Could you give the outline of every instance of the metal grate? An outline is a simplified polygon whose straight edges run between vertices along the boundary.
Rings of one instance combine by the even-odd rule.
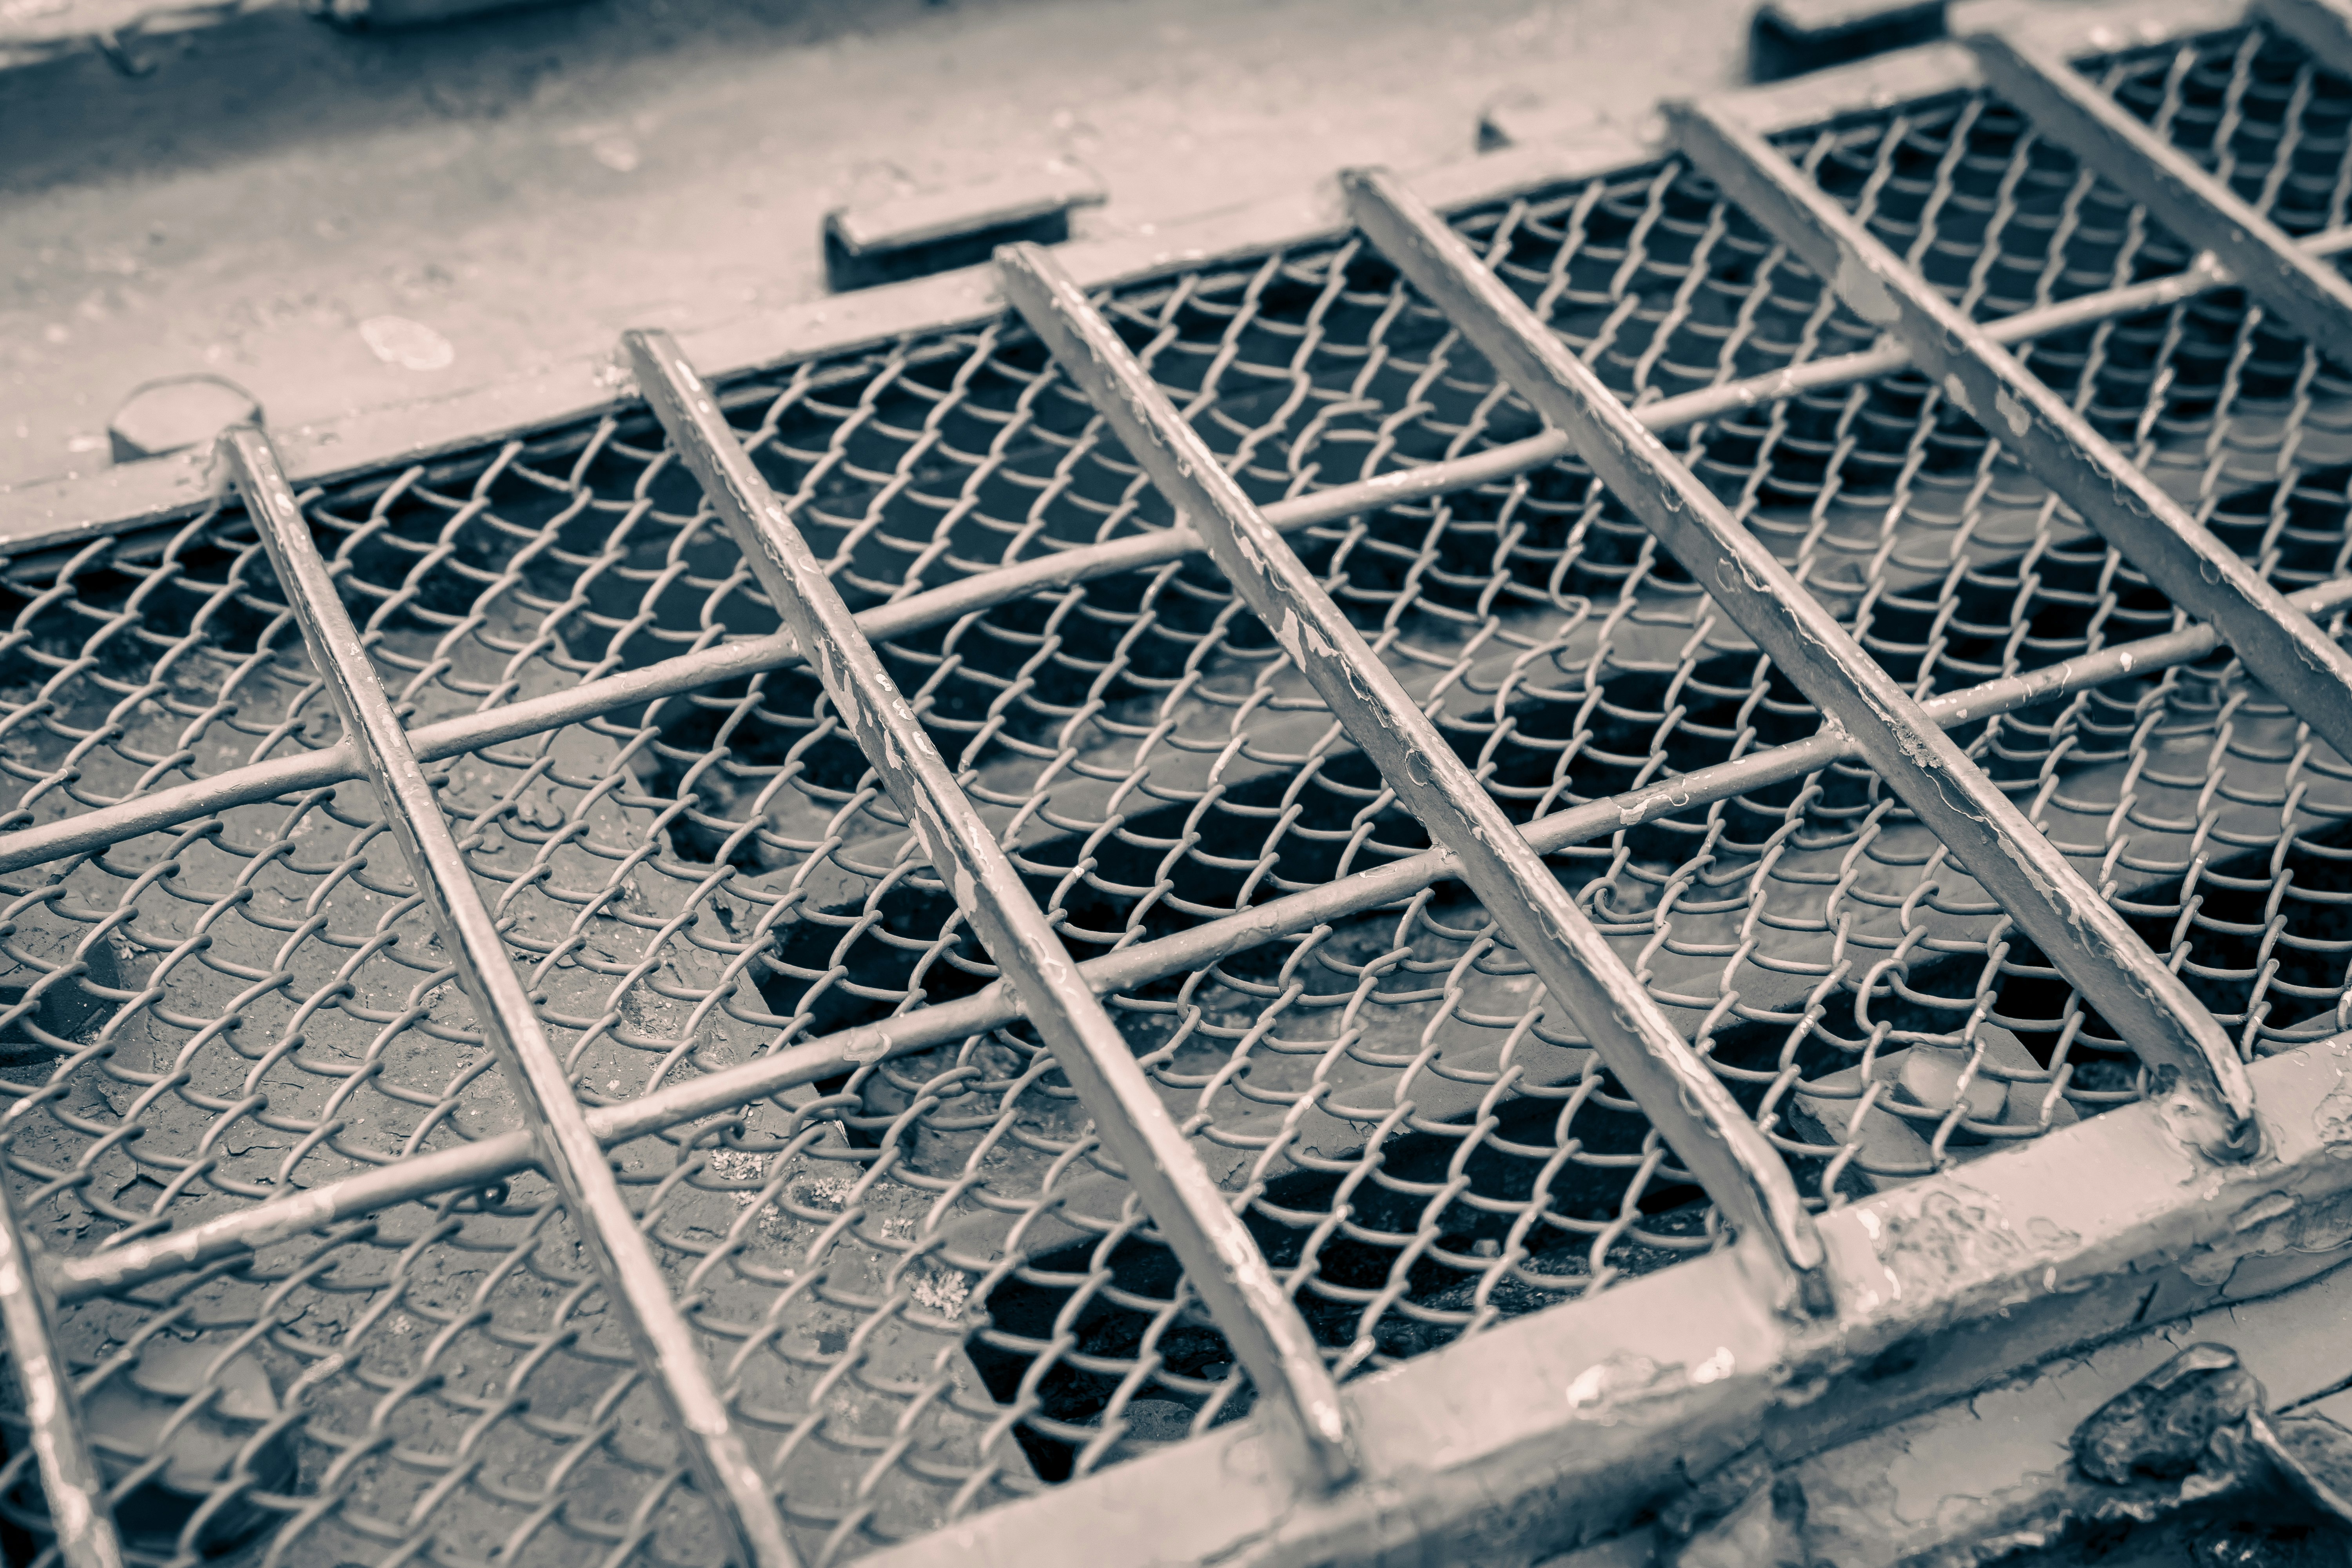
[[[628,416],[305,498],[303,514],[801,1557],[835,1563],[1236,1418],[1260,1402],[1035,1030],[817,679],[784,654],[754,569],[649,415]],[[136,1557],[389,1563],[719,1562],[729,1533],[558,1190],[534,1166],[522,1110],[304,651],[300,619],[236,500],[166,531],[9,561],[0,763],[20,785],[4,947],[9,1190],[24,1229],[49,1252],[58,1331],[126,1543]],[[1289,1289],[1334,1375],[1381,1369],[1505,1319],[1727,1244],[1709,1197],[1451,872],[1427,832],[1192,538],[1093,405],[1017,317],[724,386],[720,401],[936,745],[1105,997],[1165,1107]],[[1101,302],[1123,341],[1785,1158],[1817,1209],[1993,1152],[2137,1098],[2136,1047],[2091,1008],[1655,537],[1361,238],[1123,289]],[[1459,217],[1454,228],[1901,685],[1924,700],[2006,681],[1937,718],[2252,1058],[2351,1027],[2352,770],[1795,256],[1676,159]],[[1839,122],[1781,143],[1791,157],[1976,320],[2026,318],[2027,366],[2272,584],[2340,637],[2352,497],[2352,384],[2012,110],[1979,92]],[[2344,229],[2352,88],[2258,29],[2118,58],[2090,72],[2295,235]],[[21,1411],[3,1414],[10,1551],[37,1552],[48,1530]],[[1426,493],[1391,505],[1363,481],[1413,470]],[[257,1231],[290,1194],[332,1205]]]

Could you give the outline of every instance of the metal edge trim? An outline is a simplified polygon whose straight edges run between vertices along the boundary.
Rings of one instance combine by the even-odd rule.
[[[354,412],[337,419],[273,430],[288,477],[299,486],[332,483],[613,413],[634,395],[609,353],[567,360],[530,374],[435,398]],[[1004,309],[989,264],[763,312],[679,334],[696,362],[730,366],[715,378],[727,381],[803,361],[989,321]],[[217,470],[205,448],[141,463],[0,486],[0,551],[18,553],[172,521],[202,508],[219,491]],[[1339,238],[1348,231],[1332,176],[1307,189],[1170,224],[1159,233],[1075,241],[1055,248],[1065,267],[1089,289],[1135,283],[1223,260]],[[1959,46],[1939,42],[1725,97],[1753,124],[1778,132],[1976,84],[1975,62]],[[1622,129],[1595,124],[1570,144],[1527,146],[1404,171],[1433,205],[1452,212],[1635,168],[1662,155],[1655,141]],[[2035,37],[2072,49],[2109,47],[2102,38],[2148,42],[2227,25],[2239,10],[2233,0],[2116,0],[2037,20]],[[2020,0],[1982,0],[1955,7],[1954,19],[2007,16]]]
[[[1806,1328],[1760,1313],[1735,1248],[1615,1286],[1601,1295],[1515,1321],[1345,1388],[1364,1441],[1365,1480],[1332,1500],[1303,1503],[1284,1492],[1253,1421],[1069,1486],[950,1526],[865,1561],[868,1568],[1071,1568],[1116,1559],[1123,1542],[1148,1542],[1152,1560],[1269,1568],[1412,1556],[1416,1544],[1441,1540],[1451,1561],[1522,1560],[1608,1535],[1740,1451],[1759,1444],[1779,1463],[1800,1458],[1951,1399],[2048,1357],[2231,1298],[2228,1279],[2242,1260],[2297,1253],[2296,1206],[2336,1214],[2352,1182],[2352,1037],[2340,1037],[2252,1065],[2263,1105],[2298,1107],[2291,1120],[2265,1111],[2267,1160],[2233,1168],[2211,1164],[2179,1144],[2153,1105],[2126,1106],[2017,1150],[1821,1215],[1842,1310],[1838,1321]],[[1918,1356],[1910,1371],[1884,1374],[1896,1347]]]

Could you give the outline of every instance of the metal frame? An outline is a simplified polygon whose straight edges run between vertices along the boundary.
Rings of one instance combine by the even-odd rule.
[[[2258,1140],[2250,1086],[2233,1044],[2181,982],[2027,817],[1686,466],[1675,461],[1598,378],[1436,215],[1391,175],[1373,170],[1341,176],[1361,229],[1548,420],[1570,435],[1585,461],[1832,724],[1842,728],[1871,766],[2154,1069],[2175,1075],[2187,1092],[2183,1131],[2217,1157],[2247,1158]]]
[[[1290,1439],[1248,1420],[1035,1500],[965,1521],[876,1559],[882,1563],[1102,1561],[1108,1531],[1160,1556],[1276,1563],[1409,1552],[1433,1538],[1465,1555],[1525,1554],[1610,1531],[1679,1482],[1759,1439],[1776,1459],[1808,1454],[2063,1349],[2217,1301],[2275,1289],[2347,1258],[2333,1220],[2352,1181],[2352,1132],[2337,1092],[2352,1042],[2338,1038],[2252,1064],[2245,1076],[2261,1093],[2263,1159],[2227,1164],[2184,1144],[2160,1105],[2131,1106],[1988,1161],[1843,1206],[1814,1222],[1832,1317],[1787,1314],[1788,1274],[1746,1246],[1622,1283],[1576,1307],[1513,1321],[1340,1391],[1334,1410],[1355,1426],[1360,1483],[1328,1493],[1304,1486]],[[407,1197],[460,1187],[541,1162],[527,1130],[279,1198],[206,1225],[64,1261],[26,1255],[31,1289],[2,1302],[21,1367],[26,1332],[55,1348],[44,1323],[18,1315],[46,1281],[66,1303],[204,1264]],[[601,1169],[603,1145],[1033,1014],[1016,976],[969,997],[584,1113],[559,1084],[572,1157]],[[1186,969],[1341,912],[1385,905],[1466,868],[1443,847],[1075,967],[1072,988],[1105,992]],[[391,763],[425,762],[799,659],[795,639],[782,635],[731,644],[513,708],[386,736]],[[1927,723],[1948,727],[2209,654],[2246,626],[2293,636],[2300,618],[2352,604],[2352,582],[2337,581],[2268,604],[2238,595],[2240,615],[1918,704]],[[375,773],[350,741],[9,836],[0,863],[16,868],[245,803]],[[1525,844],[1537,853],[1865,755],[1853,734],[1824,733],[1527,825]],[[840,646],[903,634],[1040,588],[1175,558],[1205,546],[1195,525],[1029,563],[845,619]],[[1260,521],[1281,532],[1515,474],[1555,459],[1570,441],[1550,431],[1507,448],[1268,508]],[[2174,302],[2236,280],[2229,268],[2204,258],[2184,274],[1978,328],[1958,350],[1926,342],[1916,363],[1980,371],[1991,345]],[[1649,405],[1631,421],[1652,431],[1915,363],[1900,342]],[[1865,80],[1899,82],[1901,96],[1967,83],[1967,56],[1945,48],[1805,85],[1801,107],[1785,88],[1744,101],[1748,128],[1811,121]],[[887,291],[795,353],[837,346],[877,321],[928,328],[994,308],[969,276]],[[91,536],[154,519],[153,507],[111,521],[86,511],[54,529],[42,507],[119,493],[96,482],[35,495],[14,536],[30,544]],[[258,521],[300,544],[295,564],[323,572],[282,474],[246,486]],[[1234,250],[1297,240],[1298,208],[1232,234]],[[1088,279],[1201,263],[1200,254],[1118,261],[1087,250]],[[1493,169],[1423,187],[1433,195],[1490,194],[1517,179]],[[2006,384],[1962,378],[1970,400],[2007,419]],[[159,467],[121,494],[184,489]],[[2129,484],[2091,452],[2074,479]],[[2286,687],[2322,733],[2331,702]],[[2314,257],[2352,249],[2352,231],[2305,242]],[[362,441],[336,468],[386,460]],[[1589,174],[1633,153],[1567,160]],[[1557,173],[1564,160],[1549,153],[1516,167]],[[2096,6],[2067,26],[2100,26]]]
[[[409,743],[265,434],[246,426],[223,435],[221,445],[313,659],[323,676],[420,901],[525,1116],[536,1163],[557,1185],[586,1249],[675,1418],[688,1459],[748,1563],[761,1568],[798,1568],[782,1517],[726,1405],[583,1109],[443,815],[431,783]]]
[[[1202,1300],[1260,1391],[1297,1437],[1304,1475],[1325,1489],[1343,1484],[1356,1468],[1338,1391],[1315,1339],[1249,1233],[1179,1129],[1095,992],[1087,986],[1010,860],[890,677],[875,649],[672,337],[651,330],[626,333],[623,342],[645,395],[821,680],[829,700],[915,833],[936,875],[950,886],[957,907],[982,941],[1004,986],[1023,1005]]]
[[[421,726],[408,734],[419,760],[432,762],[740,677],[798,666],[802,656],[791,638],[779,635],[720,644],[572,689]],[[270,759],[0,837],[0,875],[233,807],[361,776],[354,752],[341,742],[315,752]],[[868,640],[885,641],[1034,593],[1177,560],[1206,549],[1199,531],[1181,521],[1172,528],[1044,555],[860,612],[856,625]],[[1337,521],[1367,510],[1427,500],[1542,468],[1571,450],[1569,436],[1551,430],[1488,450],[1320,490],[1264,507],[1267,522],[1284,534]],[[1914,363],[1904,344],[1893,342],[1654,402],[1633,411],[1633,420],[1654,434],[1671,431],[1724,414],[1896,373]],[[2236,284],[2236,275],[2208,256],[2178,275],[2084,296],[1991,322],[1980,329],[1990,342],[2003,345],[2172,304]],[[2352,226],[2314,234],[2298,247],[2316,258],[2352,253]]]
[[[1785,1465],[1986,1386],[2033,1363],[2116,1334],[2281,1289],[2352,1259],[2341,1226],[2352,1184],[2352,1124],[2341,1113],[2352,1036],[2253,1062],[2249,1070],[2265,1114],[2265,1160],[2219,1165],[2181,1143],[2153,1104],[2126,1106],[2016,1150],[1820,1215],[1838,1315],[1810,1321],[1771,1311],[1739,1248],[1689,1261],[1564,1309],[1517,1320],[1342,1390],[1361,1437],[1365,1480],[1327,1500],[1302,1500],[1285,1489],[1264,1435],[1243,1423],[1015,1507],[996,1510],[866,1560],[871,1568],[1086,1568],[1107,1560],[1106,1541],[1134,1542],[1136,1560],[1297,1568],[1329,1563],[1531,1562],[1620,1532],[1744,1452]]]
[[[397,1202],[494,1183],[533,1163],[529,1134],[520,1131],[407,1159],[320,1187],[267,1202],[205,1224],[44,1266],[59,1300],[68,1303],[199,1267]],[[1000,984],[973,995],[789,1047],[785,1051],[585,1113],[590,1130],[607,1145],[852,1070],[859,1063],[910,1054],[1020,1020],[1024,1010]],[[1209,964],[1267,940],[1396,901],[1457,873],[1451,851],[1434,849],[1079,964],[1078,974],[1101,995]],[[1827,728],[1815,735],[1680,775],[1671,784],[1642,788],[1548,815],[1520,830],[1539,854],[1808,774],[1862,755],[1851,735]],[[2222,646],[2210,626],[2199,625],[1930,699],[1920,707],[1929,721],[1949,728],[2095,689],[2111,681],[2197,662]],[[2352,576],[2299,592],[2291,602],[2314,616],[2352,605]]]
[[[1592,924],[1575,900],[1276,531],[1272,528],[1083,292],[1041,247],[1016,244],[997,252],[1008,295],[1063,368],[1105,417],[1132,457],[1203,537],[1212,558],[1405,806],[1454,858],[1454,869],[1688,1170],[1748,1240],[1766,1242],[1809,1309],[1827,1310],[1819,1241],[1787,1166]]]

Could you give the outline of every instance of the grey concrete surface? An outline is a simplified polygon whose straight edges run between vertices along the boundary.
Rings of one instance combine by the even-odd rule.
[[[285,11],[142,45],[152,70],[127,79],[97,54],[6,74],[0,110],[0,485],[105,464],[107,420],[120,399],[146,379],[206,370],[236,380],[284,426],[456,393],[606,345],[631,324],[700,330],[744,310],[821,297],[821,214],[844,201],[934,188],[1058,161],[1083,163],[1108,184],[1110,203],[1080,216],[1082,234],[1147,233],[1164,221],[1295,189],[1351,162],[1423,165],[1471,153],[1480,107],[1507,93],[1583,94],[1602,117],[1639,118],[1660,95],[1731,82],[1741,66],[1746,5],[1737,0],[881,0],[587,2],[415,33],[352,37]]]

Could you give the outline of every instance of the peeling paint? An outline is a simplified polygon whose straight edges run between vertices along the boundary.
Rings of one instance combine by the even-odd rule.
[[[2333,1158],[2352,1160],[2352,1077],[2346,1077],[2319,1103],[2314,1112],[2314,1131]]]
[[[1668,788],[1660,790],[1632,804],[1620,807],[1618,815],[1622,825],[1629,826],[1638,825],[1654,812],[1665,812],[1688,806],[1692,801],[1687,788]]]
[[[1842,247],[1833,289],[1864,321],[1881,328],[1892,328],[1901,321],[1900,307],[1885,281],[1855,252]]]
[[[1568,1408],[1583,1418],[1611,1425],[1615,1418],[1615,1407],[1651,1391],[1665,1380],[1670,1370],[1647,1357],[1622,1352],[1591,1366],[1569,1384],[1564,1393]]]
[[[2021,402],[2004,389],[1997,391],[1995,401],[1996,412],[2006,425],[2013,437],[2023,438],[2032,427],[2032,415]]]
[[[2014,1273],[2036,1258],[2072,1253],[2080,1244],[2080,1237],[2040,1214],[2027,1218],[2021,1231],[2002,1214],[1999,1200],[1986,1194],[1935,1191],[1926,1194],[1916,1209],[1880,1208],[1881,1231],[1872,1237],[1873,1247],[1898,1299],[1908,1289],[1942,1296],[1993,1273]]]

